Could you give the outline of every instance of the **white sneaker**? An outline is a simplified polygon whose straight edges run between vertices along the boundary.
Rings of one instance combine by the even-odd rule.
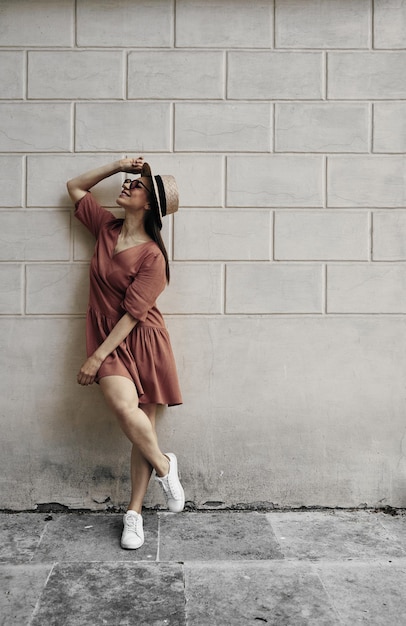
[[[169,472],[166,476],[163,477],[155,476],[155,480],[160,484],[164,492],[169,510],[174,513],[177,513],[182,511],[184,507],[185,501],[184,491],[181,484],[178,475],[176,454],[170,453],[165,454],[169,460],[170,465]]]
[[[142,516],[135,511],[130,510],[124,515],[123,520],[124,528],[122,533],[121,542],[121,547],[125,549],[136,549],[142,546],[144,542],[143,521]]]

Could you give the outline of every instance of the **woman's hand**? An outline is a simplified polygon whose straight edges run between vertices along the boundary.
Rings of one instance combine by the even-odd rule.
[[[88,385],[93,384],[97,373],[105,359],[122,343],[137,324],[139,321],[127,312],[120,318],[102,344],[96,350],[85,362],[80,369],[77,376],[77,382],[82,385]]]
[[[136,174],[141,172],[144,161],[143,157],[141,156],[135,158],[124,158],[119,161],[120,167],[120,171],[128,173]]]
[[[97,373],[103,361],[98,357],[93,354],[87,359],[80,369],[77,375],[77,382],[81,385],[85,386],[93,384]]]

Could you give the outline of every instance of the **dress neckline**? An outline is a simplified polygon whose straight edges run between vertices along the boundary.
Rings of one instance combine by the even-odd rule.
[[[123,249],[117,252],[115,252],[115,248],[116,248],[119,236],[120,236],[123,224],[123,221],[119,220],[121,221],[120,228],[117,233],[117,234],[114,239],[113,243],[112,254],[112,258],[114,258],[119,255],[129,250],[143,246],[150,243],[151,243],[155,242],[151,239],[142,243],[133,245]]]
[[[112,258],[114,258],[119,255],[130,250],[144,246],[151,243],[154,243],[153,240],[151,240],[138,244],[134,245],[124,249],[114,253],[115,247],[114,245],[113,251]]]

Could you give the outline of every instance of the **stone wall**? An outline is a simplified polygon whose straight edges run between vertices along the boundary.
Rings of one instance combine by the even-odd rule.
[[[172,283],[160,300],[176,352],[185,405],[163,411],[159,427],[163,447],[178,453],[188,499],[200,507],[215,502],[227,504],[271,502],[280,507],[313,506],[406,506],[406,263],[406,0],[149,0],[142,2],[131,0],[2,0],[0,7],[0,311],[2,508],[30,509],[41,503],[58,502],[72,508],[100,509],[123,505],[128,497],[128,445],[102,401],[98,387],[78,388],[75,375],[84,357],[84,316],[87,298],[87,271],[93,241],[74,220],[64,181],[80,172],[123,156],[143,154],[157,172],[175,174],[180,188],[181,210],[166,222],[164,233],[172,264]],[[114,207],[121,178],[116,176],[98,185],[94,193],[105,206]],[[162,503],[161,496],[152,485],[146,505]]]

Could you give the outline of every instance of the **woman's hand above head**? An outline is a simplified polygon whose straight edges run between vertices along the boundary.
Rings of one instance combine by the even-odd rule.
[[[137,174],[141,172],[144,161],[143,157],[141,156],[135,158],[129,158],[127,157],[119,161],[121,171],[128,173]]]
[[[77,382],[81,385],[85,386],[93,384],[97,373],[103,361],[102,359],[101,359],[94,354],[87,359],[81,367],[77,375]]]

